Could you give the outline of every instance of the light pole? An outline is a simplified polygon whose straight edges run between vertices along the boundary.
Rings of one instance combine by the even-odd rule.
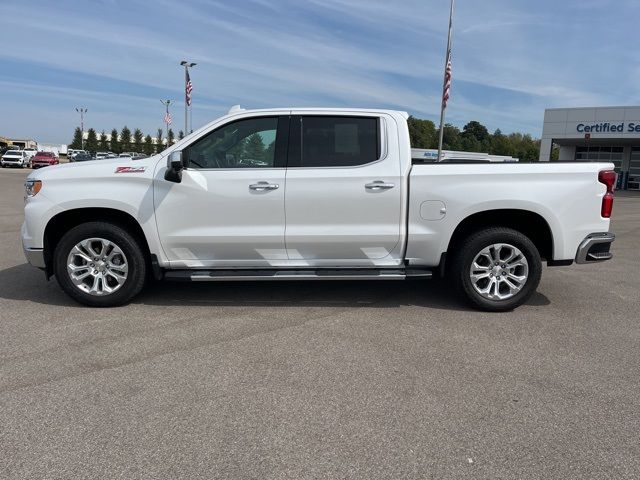
[[[171,124],[172,120],[171,116],[169,112],[169,107],[171,103],[171,100],[167,99],[168,100],[160,100],[163,105],[165,105],[166,111],[165,109],[165,114],[164,121],[166,125],[167,147],[169,147],[169,125]]]
[[[188,69],[197,65],[198,64],[184,60],[179,63],[185,68],[185,128],[184,132],[185,136],[189,134],[188,125],[188,109],[191,105],[191,99],[192,85],[191,83]]]
[[[81,149],[84,150],[84,126],[83,119],[84,115],[87,111],[87,108],[80,107],[76,107],[75,110],[80,114],[81,120]]]

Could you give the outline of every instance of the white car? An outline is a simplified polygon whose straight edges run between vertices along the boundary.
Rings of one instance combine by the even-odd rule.
[[[35,156],[37,152],[37,149],[33,148],[24,148],[23,151],[27,154],[28,158],[31,158]]]
[[[447,274],[457,290],[472,306],[489,311],[511,310],[529,299],[540,282],[543,261],[552,266],[608,261],[614,236],[609,231],[615,176],[612,163],[427,163],[412,160],[406,112],[374,109],[281,109],[246,111],[236,108],[157,155],[141,160],[118,159],[68,164],[40,170],[28,176],[22,242],[28,261],[56,278],[63,290],[80,303],[92,306],[112,306],[126,303],[141,291],[149,274],[158,279],[197,281],[271,280],[399,280]]]
[[[67,152],[67,158],[72,159],[78,154],[81,153],[87,153],[86,150],[76,149],[68,149]]]
[[[25,168],[30,166],[30,158],[28,154],[23,150],[7,150],[0,160],[1,168],[8,167],[6,166]]]

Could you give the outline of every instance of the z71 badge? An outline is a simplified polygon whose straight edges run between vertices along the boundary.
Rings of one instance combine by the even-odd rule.
[[[118,173],[141,173],[145,172],[145,167],[117,167],[115,171],[116,175]]]

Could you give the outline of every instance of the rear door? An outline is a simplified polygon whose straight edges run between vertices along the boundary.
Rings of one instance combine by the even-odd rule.
[[[292,264],[318,266],[357,266],[398,265],[400,261],[402,179],[397,139],[389,135],[389,124],[393,119],[384,115],[304,115],[292,115],[291,122],[285,197],[286,225],[286,247],[289,260]]]

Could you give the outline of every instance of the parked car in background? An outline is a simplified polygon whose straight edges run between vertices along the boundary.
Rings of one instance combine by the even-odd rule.
[[[120,154],[119,157],[130,157],[132,158],[140,156],[142,154],[135,152],[124,152]]]
[[[9,166],[16,167],[25,168],[30,166],[30,157],[22,150],[8,150],[2,157],[1,161],[0,161],[2,168]]]
[[[88,153],[84,152],[80,153],[76,153],[72,159],[70,160],[73,162],[81,162],[95,160],[93,156]]]
[[[72,160],[75,155],[79,153],[87,153],[86,150],[76,149],[67,149],[67,158],[70,160]]]
[[[36,155],[37,151],[35,148],[24,148],[23,150],[27,155],[30,158],[34,157]]]
[[[59,164],[59,160],[57,156],[52,152],[42,151],[38,151],[31,160],[31,165],[33,169]]]
[[[10,150],[19,150],[21,149],[17,146],[13,145],[7,145],[0,148],[0,157]]]

